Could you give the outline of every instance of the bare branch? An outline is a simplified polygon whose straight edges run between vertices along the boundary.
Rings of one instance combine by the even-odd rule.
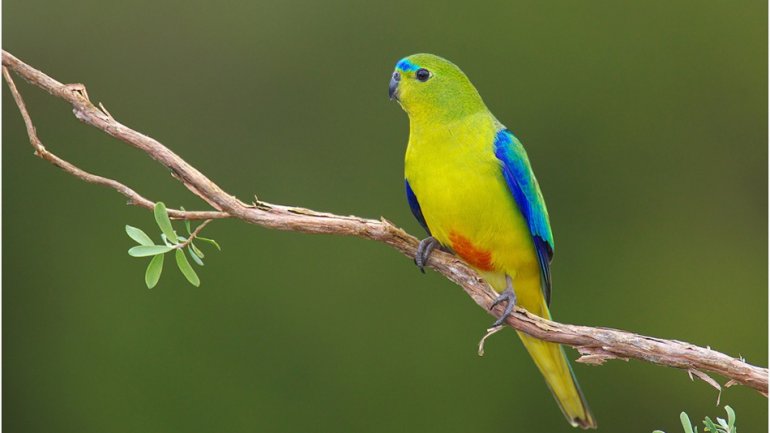
[[[25,103],[6,67],[3,65],[2,72],[24,121],[31,145],[35,150],[35,155],[51,163],[85,182],[106,186],[114,189],[128,198],[128,204],[140,206],[152,210],[155,203],[145,198],[129,187],[117,181],[87,172],[48,151],[38,137]],[[193,220],[202,219],[213,219],[230,217],[226,213],[214,211],[184,211],[173,209],[168,209],[168,213],[172,218]]]
[[[100,104],[101,109],[90,102],[84,86],[62,84],[4,51],[2,55],[3,73],[24,119],[30,140],[38,155],[75,176],[86,181],[111,187],[129,198],[130,202],[150,209],[154,204],[119,182],[88,173],[48,152],[38,138],[26,108],[6,68],[17,74],[35,86],[72,104],[75,116],[80,120],[142,151],[165,167],[191,191],[217,210],[216,212],[193,212],[169,211],[176,218],[201,219],[232,217],[249,223],[280,230],[351,236],[377,241],[389,245],[408,257],[414,257],[418,241],[386,220],[376,220],[318,212],[307,209],[259,202],[249,206],[223,190],[199,171],[156,140],[119,123]],[[536,317],[520,307],[506,321],[509,326],[540,339],[575,347],[582,355],[579,361],[598,365],[609,359],[636,359],[663,366],[679,368],[703,378],[706,371],[729,378],[729,384],[739,383],[753,388],[766,396],[768,391],[768,370],[713,350],[674,340],[664,340],[614,329],[563,324]],[[480,306],[496,316],[502,313],[502,306],[489,310],[497,295],[475,272],[451,254],[437,251],[430,258],[428,265],[461,287]]]

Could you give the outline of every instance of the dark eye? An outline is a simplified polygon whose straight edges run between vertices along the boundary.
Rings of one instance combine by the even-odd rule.
[[[428,80],[431,76],[431,72],[426,69],[422,68],[416,71],[415,76],[419,81],[424,82]]]

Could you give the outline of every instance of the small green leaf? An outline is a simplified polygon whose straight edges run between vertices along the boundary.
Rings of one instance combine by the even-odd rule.
[[[199,258],[204,258],[205,256],[202,252],[202,251],[197,248],[197,246],[193,245],[195,244],[191,242],[189,245],[195,253]]]
[[[155,287],[159,280],[163,267],[165,254],[160,254],[154,256],[150,262],[146,270],[145,279],[146,284],[149,289]]]
[[[718,417],[716,419],[720,427],[725,430],[729,430],[729,427],[726,420],[722,418]]]
[[[714,423],[710,418],[711,417],[706,417],[703,422],[705,426],[705,430],[711,433],[719,433],[719,431],[717,427]]]
[[[191,229],[191,225],[190,220],[185,219],[184,222],[185,227],[187,231],[187,233],[191,235],[192,233]],[[181,206],[180,205],[180,210],[184,212],[185,210],[185,208]]]
[[[177,242],[177,237],[174,231],[170,220],[168,216],[167,210],[163,202],[156,202],[154,209],[154,214],[156,222],[161,230],[166,236],[170,242],[175,243]]]
[[[148,246],[155,244],[148,235],[140,229],[129,225],[125,225],[125,230],[129,237],[130,237],[135,241],[141,245]]]
[[[684,411],[680,415],[680,420],[683,427],[685,431],[685,433],[694,433],[693,430],[692,424],[688,416]]]
[[[221,247],[220,246],[215,240],[198,236],[196,239],[201,241],[209,243],[213,245],[219,250],[221,251]]]
[[[147,246],[141,245],[143,246],[135,246],[128,250],[128,254],[134,257],[143,257],[152,256],[165,253],[170,251],[174,248],[168,246],[154,245]]]
[[[193,249],[188,247],[188,250],[189,254],[195,263],[199,265],[200,266],[204,266],[204,264],[200,257],[197,254]]]
[[[656,430],[651,433],[666,433],[660,430]]]
[[[730,429],[731,433],[733,430],[735,425],[736,417],[734,410],[729,406],[725,405],[725,411],[727,412],[728,416],[728,425]]]
[[[200,285],[200,280],[188,261],[184,253],[181,249],[177,249],[175,253],[176,262],[178,267],[182,273],[190,283],[197,287]]]

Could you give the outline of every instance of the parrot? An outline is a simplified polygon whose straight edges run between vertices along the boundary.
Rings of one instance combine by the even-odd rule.
[[[389,83],[389,98],[398,102],[409,118],[409,135],[405,158],[405,187],[408,204],[413,215],[429,235],[419,243],[414,261],[422,272],[431,253],[437,248],[453,253],[475,270],[499,295],[492,306],[505,303],[505,311],[492,326],[501,325],[517,305],[538,316],[551,320],[549,308],[552,282],[550,268],[554,252],[554,240],[544,199],[523,144],[488,109],[477,90],[460,68],[448,60],[432,54],[421,53],[408,56],[397,62]],[[598,427],[561,346],[517,332],[520,338],[545,380],[567,420],[574,427],[588,429]]]

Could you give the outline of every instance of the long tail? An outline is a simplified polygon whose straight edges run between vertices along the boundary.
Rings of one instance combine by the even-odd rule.
[[[570,424],[574,427],[580,427],[584,429],[596,428],[597,424],[593,416],[566,357],[561,345],[542,341],[519,332],[520,337],[533,360],[543,375],[560,408]],[[542,295],[520,298],[518,303],[532,313],[550,320],[550,313]]]

